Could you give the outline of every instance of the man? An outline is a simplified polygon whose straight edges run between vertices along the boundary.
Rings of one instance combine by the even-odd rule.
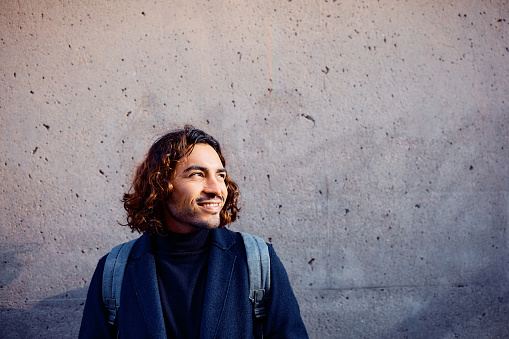
[[[164,135],[153,144],[143,162],[138,166],[131,189],[122,199],[127,213],[127,226],[143,234],[135,243],[130,253],[122,285],[119,310],[115,324],[111,326],[107,321],[107,311],[102,302],[101,282],[105,261],[105,256],[99,262],[90,285],[80,330],[80,338],[149,338],[250,338],[254,337],[253,310],[249,298],[248,274],[245,248],[241,235],[223,227],[237,219],[238,205],[239,188],[228,175],[219,143],[208,134],[191,126]],[[308,338],[301,318],[299,308],[282,263],[269,244],[271,285],[262,327],[265,338]]]

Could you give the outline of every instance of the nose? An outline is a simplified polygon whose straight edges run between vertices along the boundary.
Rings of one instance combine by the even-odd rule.
[[[225,186],[224,181],[222,181],[214,175],[212,175],[207,178],[206,183],[204,188],[204,192],[208,194],[213,194],[216,196],[222,196],[223,190],[223,186]]]

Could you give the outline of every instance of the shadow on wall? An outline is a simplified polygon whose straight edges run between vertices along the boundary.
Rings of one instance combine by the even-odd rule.
[[[349,293],[351,302],[349,307],[340,306],[322,320],[329,324],[327,334],[317,328],[307,328],[312,338],[337,338],[341,337],[364,338],[489,338],[509,338],[509,285],[489,278],[495,276],[492,269],[486,269],[470,279],[472,283],[461,285],[443,285],[382,289],[373,290],[367,309],[360,310],[355,300],[366,299],[367,290],[359,290]],[[88,287],[76,289],[38,302],[29,303],[22,309],[0,307],[0,338],[7,339],[50,338],[77,338]],[[388,318],[403,319],[397,325],[389,327],[382,323],[387,317],[387,313],[391,313]],[[313,319],[322,316],[318,314],[303,314]],[[358,322],[359,317],[364,319],[364,324]],[[312,321],[305,322],[313,325]]]
[[[65,293],[48,298],[41,301],[30,301],[18,300],[15,307],[7,307],[3,301],[0,305],[0,339],[51,338],[77,338],[88,287],[84,287],[69,291]],[[4,287],[8,286],[16,280],[22,267],[22,263],[18,259],[19,249],[0,252],[1,263],[0,286]],[[24,306],[19,308],[20,303]]]
[[[18,250],[11,250],[9,251],[1,252],[0,255],[1,264],[0,277],[0,284],[2,288],[9,285],[13,281],[18,278],[22,265],[17,258]]]
[[[503,338],[509,338],[509,286],[503,281],[497,281],[489,278],[502,275],[493,273],[492,269],[487,268],[469,280],[473,283],[422,287],[408,293],[405,297],[405,308],[410,302],[421,306],[416,308],[401,322],[381,335],[380,338]]]
[[[82,314],[86,298],[88,287],[84,287],[42,300],[34,305],[29,303],[22,309],[15,309],[3,307],[0,308],[0,338],[5,339],[49,338],[77,338],[81,321]]]
[[[505,272],[499,272],[501,265],[493,265],[478,271],[466,279],[467,283],[463,284],[444,283],[440,284],[423,284],[419,286],[390,286],[367,288],[354,288],[325,290],[297,290],[301,301],[305,300],[301,309],[311,339],[338,338],[414,339],[429,338],[435,339],[464,338],[471,339],[490,338],[509,338],[509,286],[505,277]]]

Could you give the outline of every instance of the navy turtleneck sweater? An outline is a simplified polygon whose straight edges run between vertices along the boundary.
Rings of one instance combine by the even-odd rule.
[[[200,327],[205,290],[210,243],[209,236],[209,230],[201,229],[193,233],[187,234],[179,234],[171,232],[164,236],[156,235],[156,262],[158,283],[166,329],[168,338],[198,338],[200,333]]]

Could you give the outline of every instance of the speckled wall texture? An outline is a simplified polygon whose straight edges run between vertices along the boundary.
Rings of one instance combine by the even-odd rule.
[[[214,135],[224,146],[230,174],[240,184],[243,210],[239,221],[230,228],[255,233],[272,242],[288,270],[311,338],[507,338],[509,317],[509,4],[505,1],[378,1],[372,0],[286,1],[255,0],[251,1],[24,1],[4,0],[0,6],[0,209],[0,338],[73,338],[77,335],[87,288],[97,260],[118,243],[136,236],[117,224],[124,219],[120,197],[128,188],[133,168],[156,137],[167,130],[190,122]]]

